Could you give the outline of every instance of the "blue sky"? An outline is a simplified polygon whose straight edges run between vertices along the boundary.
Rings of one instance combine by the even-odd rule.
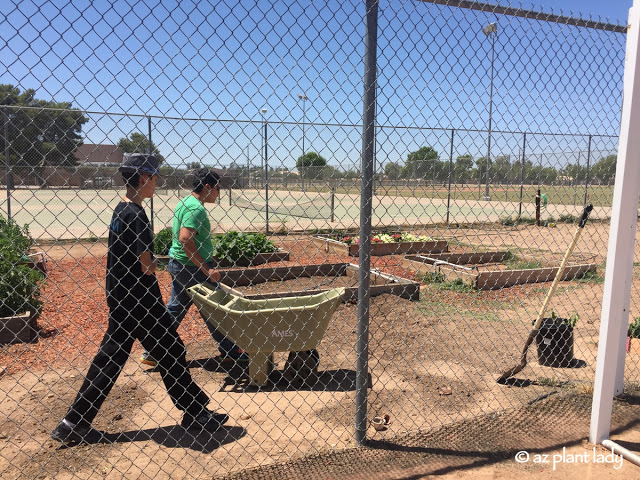
[[[568,16],[580,16],[584,17],[591,16],[593,20],[607,21],[618,24],[624,24],[627,19],[629,10],[633,4],[633,0],[612,0],[608,1],[598,0],[546,0],[542,3],[544,11],[559,14],[561,13]],[[522,8],[529,8],[524,3]]]
[[[360,149],[364,2],[357,0],[334,1],[302,0],[192,2],[163,0],[78,2],[13,0],[1,4],[0,82],[35,89],[38,98],[68,101],[89,112],[90,121],[85,127],[88,143],[113,143],[133,131],[148,132],[146,115],[155,116],[151,136],[169,162],[175,165],[196,160],[206,164],[225,165],[232,163],[259,165],[262,137],[260,109],[266,106],[271,165],[292,167],[300,151],[304,123],[306,150],[317,150],[334,165],[357,168]],[[424,144],[432,145],[443,155],[450,150],[450,128],[470,130],[456,134],[454,154],[482,155],[486,147],[490,78],[491,43],[481,32],[482,25],[498,20],[499,33],[495,41],[495,66],[492,121],[494,131],[558,133],[562,136],[530,135],[527,151],[587,149],[585,134],[617,134],[625,40],[622,35],[550,24],[428,4],[411,0],[380,0],[378,123],[381,127],[377,152],[380,162],[399,161]],[[522,8],[624,23],[631,1],[599,2],[592,0],[548,1],[543,7],[523,4]],[[495,154],[518,154],[521,134],[497,133],[493,136]],[[616,143],[608,138],[592,138],[594,150],[609,150]],[[309,97],[304,114],[297,94],[304,92]]]

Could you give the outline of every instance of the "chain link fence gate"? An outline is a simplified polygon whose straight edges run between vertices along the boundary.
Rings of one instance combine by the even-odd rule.
[[[295,2],[194,4],[13,2],[3,5],[1,91],[3,115],[3,225],[0,284],[3,313],[18,318],[2,321],[0,469],[3,478],[221,477],[234,474],[264,478],[270,471],[246,470],[270,464],[280,478],[317,470],[312,455],[335,455],[367,440],[376,448],[428,447],[453,454],[446,462],[465,464],[464,451],[503,455],[521,447],[544,448],[585,432],[596,358],[606,241],[615,167],[624,53],[624,27],[523,10],[461,2],[393,2],[376,5],[376,15],[361,2]],[[156,236],[155,253],[163,263],[176,205],[191,193],[194,169],[207,165],[222,175],[220,198],[208,209],[215,242],[224,294],[196,288],[202,312],[249,354],[249,362],[225,361],[194,305],[179,328],[192,377],[211,399],[210,409],[228,412],[231,422],[214,434],[185,431],[156,369],[141,365],[139,342],[92,425],[103,433],[87,445],[63,448],[49,436],[71,405],[106,330],[108,313],[104,287],[108,230],[113,210],[125,191],[118,166],[132,152],[153,153],[162,161],[155,196],[144,205]],[[528,351],[528,365],[508,386],[495,383],[500,373],[520,361],[521,350],[571,238],[585,202],[595,208],[545,316],[579,320],[568,338],[548,333],[558,325],[548,325]],[[333,314],[309,295],[344,288],[344,300]],[[636,343],[632,339],[625,377],[630,392],[638,387]],[[162,265],[156,274],[165,300],[169,300],[172,276]],[[229,235],[230,231],[264,234],[276,249],[270,253],[261,238]],[[342,472],[367,470],[347,453]]]

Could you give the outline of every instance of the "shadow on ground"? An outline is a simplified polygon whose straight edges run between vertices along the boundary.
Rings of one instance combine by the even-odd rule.
[[[101,436],[93,441],[83,443],[86,444],[99,444],[112,445],[118,443],[128,443],[153,441],[167,448],[185,448],[204,453],[210,453],[223,445],[236,441],[246,435],[246,429],[239,427],[223,427],[214,433],[203,431],[190,431],[178,425],[114,433],[115,434],[103,432]],[[78,444],[61,445],[60,450],[72,448]]]
[[[268,381],[266,385],[259,387],[254,386],[249,383],[248,368],[247,363],[241,364],[230,362],[220,362],[217,357],[191,360],[188,364],[189,368],[200,368],[209,372],[227,373],[220,391],[249,393],[253,392],[296,391],[314,391],[325,392],[329,391],[342,392],[355,391],[356,385],[356,371],[348,369],[320,370],[315,378],[310,378],[303,381],[296,381],[292,382],[285,378],[282,371],[275,370],[270,373]],[[371,376],[368,383],[371,388]]]
[[[530,454],[550,452],[565,447],[579,446],[587,440],[592,400],[590,396],[570,393],[565,391],[519,408],[480,416],[472,419],[420,432],[394,436],[382,439],[368,438],[362,447],[306,457],[295,461],[248,470],[225,477],[229,479],[298,478],[368,479],[397,479],[410,480],[456,472],[461,472],[514,459],[515,454],[523,450]],[[619,433],[636,428],[640,424],[639,397],[626,396],[616,399],[612,420],[612,433]],[[640,444],[619,442],[632,450],[640,448]]]

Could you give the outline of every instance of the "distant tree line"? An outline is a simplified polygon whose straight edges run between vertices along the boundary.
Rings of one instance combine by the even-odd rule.
[[[587,172],[586,165],[572,164],[559,168],[537,164],[528,159],[524,161],[524,170],[520,160],[512,161],[509,155],[496,156],[489,163],[489,177],[491,183],[504,184],[516,184],[522,181],[526,184],[541,184],[564,183],[583,181],[589,176],[589,182],[595,184],[613,184],[615,177],[617,155],[613,154],[601,158],[591,165]],[[420,179],[437,183],[448,182],[450,165],[448,160],[440,160],[438,152],[429,146],[425,146],[408,154],[404,164],[397,162],[389,162],[384,165],[384,173],[385,177],[392,180],[407,179]],[[468,154],[457,156],[451,166],[451,181],[457,183],[479,182],[483,183],[486,177],[487,157],[481,157],[475,160]]]
[[[41,174],[44,167],[75,168],[78,162],[73,152],[82,144],[82,127],[90,120],[69,102],[36,99],[34,89],[23,90],[9,84],[0,84],[0,108],[4,107],[8,120],[9,164],[33,173],[40,185],[46,184]],[[515,184],[522,181],[527,184],[545,184],[584,181],[589,175],[589,184],[612,184],[614,180],[617,156],[612,154],[601,158],[592,164],[588,172],[586,165],[570,164],[558,169],[552,166],[544,166],[527,159],[524,164],[524,171],[519,160],[512,161],[510,156],[495,156],[489,163],[485,157],[474,159],[468,154],[458,156],[450,166],[448,160],[441,160],[438,152],[432,146],[424,146],[408,154],[405,161],[389,162],[384,164],[384,172],[377,172],[375,176],[394,180],[405,179],[417,179],[439,183],[448,182],[451,168],[451,181],[458,183],[485,182],[488,162],[490,183]],[[314,151],[309,151],[297,158],[296,165],[297,175],[310,180],[326,180],[334,178],[356,179],[360,177],[360,169],[351,163],[351,169],[330,166],[326,158]],[[117,144],[124,153],[143,152],[153,152],[160,160],[161,165],[167,163],[158,148],[142,133],[134,132],[120,139]],[[192,169],[200,166],[200,162],[189,162],[184,169],[164,166],[167,173]],[[271,165],[268,170],[275,175],[284,175],[288,170]],[[0,152],[5,152],[5,137],[1,135]],[[262,169],[251,167],[256,175],[263,175]],[[231,168],[244,169],[240,164],[232,164]]]

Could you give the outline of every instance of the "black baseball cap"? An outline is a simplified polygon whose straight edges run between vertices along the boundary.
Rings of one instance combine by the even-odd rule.
[[[125,158],[119,169],[120,172],[132,173],[139,172],[145,173],[153,175],[159,174],[159,162],[156,156],[149,154],[133,153],[125,156]]]
[[[196,188],[202,185],[209,185],[212,187],[216,186],[220,181],[220,176],[214,171],[206,167],[202,167],[194,172],[193,187]]]

